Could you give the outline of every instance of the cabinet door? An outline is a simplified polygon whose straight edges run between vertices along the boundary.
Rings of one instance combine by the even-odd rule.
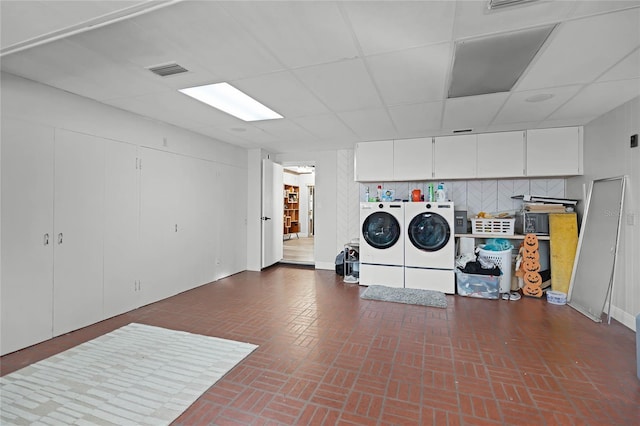
[[[54,308],[53,315],[54,335],[59,335],[94,323],[103,319],[103,264],[104,196],[104,141],[97,137],[56,129],[55,154],[54,259]]]
[[[13,120],[3,117],[1,132],[1,183],[2,210],[1,215],[2,254],[1,261],[1,316],[0,353],[5,354],[51,338],[53,334],[52,312],[53,306],[53,171],[54,129]]]
[[[355,155],[355,181],[375,181],[380,182],[393,180],[393,170],[394,162],[393,158],[394,150],[394,144],[393,140],[380,141],[360,143],[356,144]]]
[[[414,181],[427,180],[433,177],[433,138],[416,138],[412,139],[395,140],[394,145],[393,166],[394,180],[399,181]]]
[[[440,179],[451,179],[476,178],[477,139],[477,135],[473,135],[467,135],[440,137],[434,138],[434,177]]]
[[[525,175],[525,170],[524,159],[525,155],[524,148],[524,131],[516,131],[512,132],[490,133],[477,135],[477,177],[482,178],[517,177],[521,177]]]
[[[104,266],[104,316],[108,318],[136,308],[140,305],[137,269],[139,248],[138,248],[139,188],[137,152],[137,146],[110,141],[105,143],[105,201]]]
[[[580,127],[566,127],[564,128],[536,129],[527,131],[526,151],[527,155],[527,176],[566,176],[582,174],[582,136]]]

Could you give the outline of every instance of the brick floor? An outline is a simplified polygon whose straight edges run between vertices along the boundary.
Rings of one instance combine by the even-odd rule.
[[[524,298],[518,301],[482,300],[447,295],[448,308],[442,309],[364,300],[358,296],[366,288],[344,283],[333,272],[279,265],[260,272],[244,272],[0,358],[3,375],[132,322],[158,326],[258,344],[259,348],[206,392],[174,422],[178,425],[494,425],[640,425],[640,381],[636,378],[635,333],[613,320],[611,325],[595,323],[568,306],[551,305],[540,299]]]

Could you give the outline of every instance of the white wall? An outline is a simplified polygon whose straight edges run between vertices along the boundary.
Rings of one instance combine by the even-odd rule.
[[[179,206],[186,198],[191,204],[182,203],[195,214],[179,212],[180,218],[186,226],[181,227],[182,238],[191,250],[196,247],[189,238],[193,236],[199,242],[203,239],[208,249],[202,251],[202,264],[186,268],[181,275],[179,286],[169,289],[164,297],[245,269],[247,262],[246,214],[247,210],[247,198],[237,195],[239,187],[241,192],[249,186],[247,169],[248,159],[247,150],[237,147],[160,122],[155,121],[78,96],[2,72],[0,82],[2,91],[1,106],[1,123],[21,122],[31,126],[49,129],[51,134],[67,133],[104,141],[105,145],[113,144],[133,147],[132,169],[137,169],[136,149],[143,161],[140,176],[152,176],[145,172],[145,158],[149,159],[156,153],[177,158],[176,162],[188,168],[184,173],[178,167],[164,179],[174,185],[180,183],[176,197],[168,197],[168,202],[159,205],[157,211],[163,211],[172,201]],[[5,189],[9,184],[12,192],[19,191],[21,182],[4,180]],[[164,192],[158,183],[152,182],[152,191],[141,191],[145,194]],[[11,251],[11,245],[2,244],[2,256]],[[134,230],[144,221],[138,216],[135,220]],[[140,276],[144,275],[143,266],[138,265]],[[21,136],[11,134],[15,143]],[[205,197],[207,210],[202,208]],[[181,266],[190,264],[188,258]],[[11,224],[3,221],[3,226]],[[162,168],[158,174],[162,177]],[[146,188],[150,188],[148,179]]]
[[[584,126],[584,175],[568,179],[567,196],[582,199],[585,192],[590,186],[592,180],[627,175],[621,235],[612,301],[612,316],[635,331],[635,317],[640,311],[640,266],[637,261],[640,257],[640,148],[630,148],[630,136],[640,133],[640,97],[638,97]]]

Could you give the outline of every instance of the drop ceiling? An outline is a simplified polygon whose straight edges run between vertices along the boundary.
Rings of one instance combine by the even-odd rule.
[[[486,1],[266,1],[14,1],[0,1],[1,28],[1,70],[242,147],[262,148],[273,153],[351,148],[358,141],[447,135],[460,128],[481,132],[585,124],[640,94],[640,1],[536,1],[489,11]],[[556,26],[509,92],[448,98],[456,44],[527,29],[534,29],[549,25]],[[195,101],[177,91],[183,87],[226,81],[283,115],[284,119],[247,123]],[[189,71],[162,78],[148,68],[175,62]]]

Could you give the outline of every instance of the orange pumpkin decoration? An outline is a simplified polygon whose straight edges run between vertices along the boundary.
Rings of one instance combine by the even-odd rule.
[[[538,251],[529,251],[525,250],[524,253],[523,257],[524,261],[531,261],[537,263],[539,263],[540,256]]]
[[[524,280],[525,284],[523,288],[523,293],[527,296],[538,297],[542,297],[542,290],[541,286],[542,282],[542,278],[538,272],[525,272],[523,280]]]
[[[524,239],[524,245],[525,251],[537,251],[539,245],[537,236],[534,234],[527,234]]]
[[[522,264],[522,268],[523,268],[525,272],[539,272],[540,270],[540,263],[533,260],[525,260]]]
[[[543,293],[543,292],[540,286],[539,286],[527,284],[523,287],[523,293],[525,296],[536,297],[541,298]]]
[[[530,272],[525,272],[525,274],[523,280],[528,284],[539,286],[542,284],[542,280],[541,276],[538,272],[534,272],[532,271]]]

